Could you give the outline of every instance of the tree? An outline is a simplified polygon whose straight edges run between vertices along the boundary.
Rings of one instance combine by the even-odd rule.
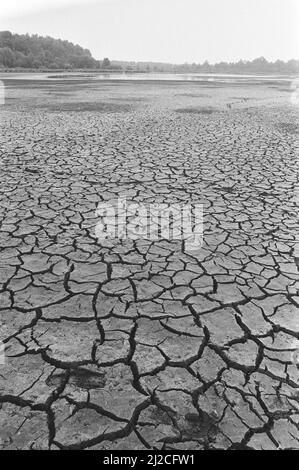
[[[103,60],[102,67],[105,68],[109,68],[111,65],[109,58],[104,58]]]
[[[0,63],[1,63],[6,67],[13,67],[15,64],[15,56],[11,49],[8,47],[4,47],[0,49]]]

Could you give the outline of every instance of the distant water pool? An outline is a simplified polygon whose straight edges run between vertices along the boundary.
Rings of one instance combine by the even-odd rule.
[[[57,73],[45,72],[35,72],[31,73],[27,72],[22,72],[18,73],[14,72],[7,72],[5,73],[0,73],[0,79],[27,80],[80,80],[84,79],[91,80],[106,80],[111,81],[118,80],[141,81],[186,81],[209,82],[239,83],[246,82],[275,81],[279,82],[284,81],[289,81],[295,78],[294,76],[276,75],[251,75],[229,74],[216,74],[194,73],[128,73],[130,72],[116,73],[78,72],[61,72]]]

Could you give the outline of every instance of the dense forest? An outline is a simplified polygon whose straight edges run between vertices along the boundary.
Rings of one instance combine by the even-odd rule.
[[[111,62],[106,57],[102,62],[93,58],[89,50],[65,40],[26,34],[25,35],[13,34],[7,30],[0,32],[0,68],[9,69],[21,68],[32,69],[83,69],[120,70],[140,72],[157,72],[180,73],[186,72],[193,73],[214,73],[267,74],[295,74],[299,73],[299,60],[292,60],[285,62],[278,60],[274,62],[268,62],[263,56],[252,61],[247,61],[241,60],[234,63],[221,62],[216,64],[209,64],[207,61],[202,64],[186,64],[177,65],[168,63],[148,62],[133,62],[115,61]]]
[[[43,37],[36,35],[24,34],[26,35],[13,34],[7,30],[0,32],[0,67],[9,68],[26,68],[41,69],[45,68],[54,69],[99,68],[104,64],[92,57],[90,51],[72,43],[66,40],[54,39],[50,37]]]

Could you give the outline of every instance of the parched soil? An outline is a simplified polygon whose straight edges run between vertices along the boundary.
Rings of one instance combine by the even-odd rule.
[[[252,449],[299,449],[299,356],[298,271],[295,263],[297,222],[296,197],[298,141],[298,122],[286,84],[280,89],[267,83],[229,85],[204,83],[104,82],[92,80],[43,82],[6,80],[6,104],[0,107],[0,333],[5,346],[5,359],[0,366],[0,444],[2,449]],[[123,197],[138,203],[204,204],[204,243],[196,253],[187,253],[181,240],[98,240],[95,233],[97,203]]]

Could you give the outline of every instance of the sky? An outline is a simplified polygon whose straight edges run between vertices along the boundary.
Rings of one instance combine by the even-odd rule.
[[[25,33],[45,35],[68,40],[89,49],[96,60],[107,56],[112,60],[152,61],[177,63],[210,62],[248,60],[263,56],[268,60],[280,60],[299,59],[299,0],[2,0],[0,8],[0,30],[8,30],[20,34]]]

